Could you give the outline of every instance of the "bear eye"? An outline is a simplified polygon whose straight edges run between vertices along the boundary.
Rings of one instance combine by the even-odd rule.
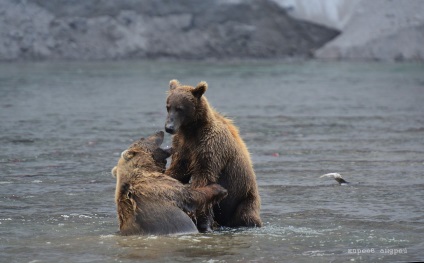
[[[183,110],[183,108],[181,107],[176,107],[176,111],[178,112],[182,112]]]

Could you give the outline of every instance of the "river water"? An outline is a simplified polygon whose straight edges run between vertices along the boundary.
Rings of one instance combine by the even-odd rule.
[[[424,65],[403,63],[287,62],[224,63],[176,62],[94,62],[0,63],[0,262],[200,262],[383,262],[424,260]],[[119,236],[114,200],[114,178],[109,174],[120,154],[135,139],[163,129],[166,116],[165,101],[169,80],[175,78],[186,84],[195,85],[203,79],[210,83],[206,96],[214,107],[234,120],[251,153],[257,176],[262,202],[263,229],[224,229],[208,234],[165,236]],[[340,172],[351,186],[339,186],[335,180],[319,176],[330,172]],[[164,146],[169,145],[171,137],[167,134]]]

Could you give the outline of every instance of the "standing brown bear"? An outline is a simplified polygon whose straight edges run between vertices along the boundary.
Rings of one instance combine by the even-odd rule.
[[[118,164],[113,168],[112,173],[117,178],[115,198],[121,234],[125,235],[136,234],[166,234],[196,232],[198,231],[192,220],[187,214],[195,211],[200,207],[207,206],[211,203],[216,203],[226,196],[227,191],[217,184],[214,184],[199,188],[192,188],[164,174],[168,152],[160,148],[164,136],[164,132],[159,132],[146,139],[142,138],[133,144],[121,154]]]
[[[239,135],[238,130],[232,122],[213,109],[209,104],[204,94],[208,87],[206,82],[201,82],[195,87],[181,85],[177,80],[171,80],[169,92],[166,103],[168,114],[165,127],[167,133],[173,134],[172,145],[172,163],[165,173],[184,183],[191,183],[192,187],[203,187],[213,183],[218,183],[228,191],[228,196],[213,208],[214,216],[217,223],[223,226],[233,227],[250,226],[262,227],[260,216],[260,199],[255,174],[247,147]],[[197,212],[198,219],[197,226],[200,231],[209,231],[212,223],[212,212],[210,208],[205,211]]]

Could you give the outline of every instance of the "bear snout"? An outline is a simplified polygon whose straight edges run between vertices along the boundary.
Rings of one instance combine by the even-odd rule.
[[[168,125],[167,123],[165,126],[165,131],[170,134],[175,134],[175,129],[173,125]]]

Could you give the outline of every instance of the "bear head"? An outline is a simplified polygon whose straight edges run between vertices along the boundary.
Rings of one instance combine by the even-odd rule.
[[[181,85],[177,80],[171,80],[169,86],[170,87],[166,103],[166,108],[168,113],[166,121],[165,128],[166,132],[173,134],[177,133],[181,127],[188,127],[194,121],[196,121],[199,111],[202,110],[200,106],[202,99],[202,95],[204,94],[208,87],[207,83],[203,81],[199,83],[196,87],[188,86]]]
[[[166,168],[166,160],[171,154],[171,149],[165,150],[160,147],[164,138],[164,132],[161,131],[147,138],[142,138],[132,144],[127,150],[123,151],[117,165],[112,170],[112,175],[117,178],[118,181],[130,181],[132,176],[136,176],[138,170],[153,172],[164,172]]]

